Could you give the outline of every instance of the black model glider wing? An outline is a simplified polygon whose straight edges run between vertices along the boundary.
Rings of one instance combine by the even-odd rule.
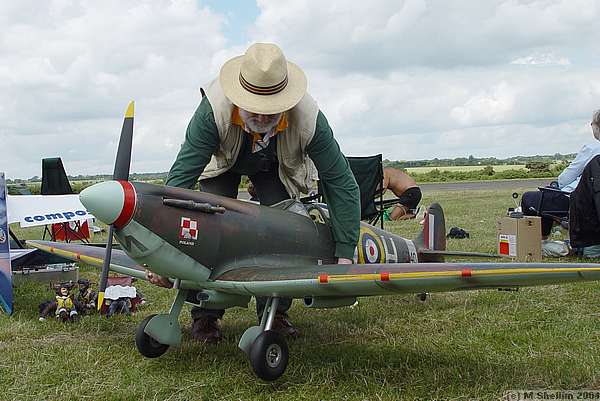
[[[87,245],[33,240],[27,240],[26,245],[54,255],[57,255],[75,262],[80,262],[102,268],[106,252],[105,248],[96,247]],[[111,256],[110,270],[122,274],[145,280],[145,269],[128,256],[121,250],[112,249]]]

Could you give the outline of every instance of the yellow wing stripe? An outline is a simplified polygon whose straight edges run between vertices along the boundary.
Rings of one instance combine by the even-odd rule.
[[[453,271],[427,272],[386,273],[375,273],[351,275],[320,275],[316,280],[320,283],[324,284],[334,281],[338,282],[351,281],[386,281],[396,279],[425,278],[448,277],[462,277],[467,278],[477,276],[488,276],[514,274],[528,274],[551,273],[567,273],[600,272],[600,267],[587,267],[585,268],[546,268],[542,269],[538,268],[493,269],[481,270]]]
[[[72,260],[76,260],[92,265],[101,267],[104,264],[102,259],[80,254],[76,253],[77,252],[68,251],[38,244],[34,244],[35,247],[50,253],[56,254]]]

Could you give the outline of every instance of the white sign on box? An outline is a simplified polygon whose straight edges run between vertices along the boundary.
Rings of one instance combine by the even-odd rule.
[[[499,234],[500,253],[498,253],[505,255],[516,257],[517,255],[517,246],[516,235]]]
[[[42,225],[85,220],[95,217],[89,213],[81,203],[78,195],[21,195],[19,196],[7,196],[7,206],[9,223],[14,223],[18,222],[22,228]]]

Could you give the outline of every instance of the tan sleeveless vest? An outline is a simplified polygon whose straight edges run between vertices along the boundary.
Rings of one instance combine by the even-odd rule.
[[[316,126],[316,121],[319,109],[317,104],[311,96],[307,93],[296,106],[287,112],[288,127],[277,135],[277,155],[279,163],[279,177],[291,197],[298,198],[301,193],[308,193],[311,188],[316,177],[316,170],[312,161],[307,155],[306,148],[313,138]],[[243,135],[248,135],[237,125],[233,124],[231,118],[234,105],[224,96],[218,77],[204,89],[205,93],[212,108],[220,139],[219,148],[202,173],[200,180],[215,177],[229,170],[234,164],[239,154],[243,139]]]

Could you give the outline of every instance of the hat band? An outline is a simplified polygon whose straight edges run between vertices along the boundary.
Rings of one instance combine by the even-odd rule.
[[[261,95],[272,95],[280,92],[287,86],[288,80],[287,74],[284,79],[284,80],[277,84],[272,86],[264,87],[254,85],[245,80],[242,74],[240,72],[239,79],[240,83],[244,89],[254,94]]]

